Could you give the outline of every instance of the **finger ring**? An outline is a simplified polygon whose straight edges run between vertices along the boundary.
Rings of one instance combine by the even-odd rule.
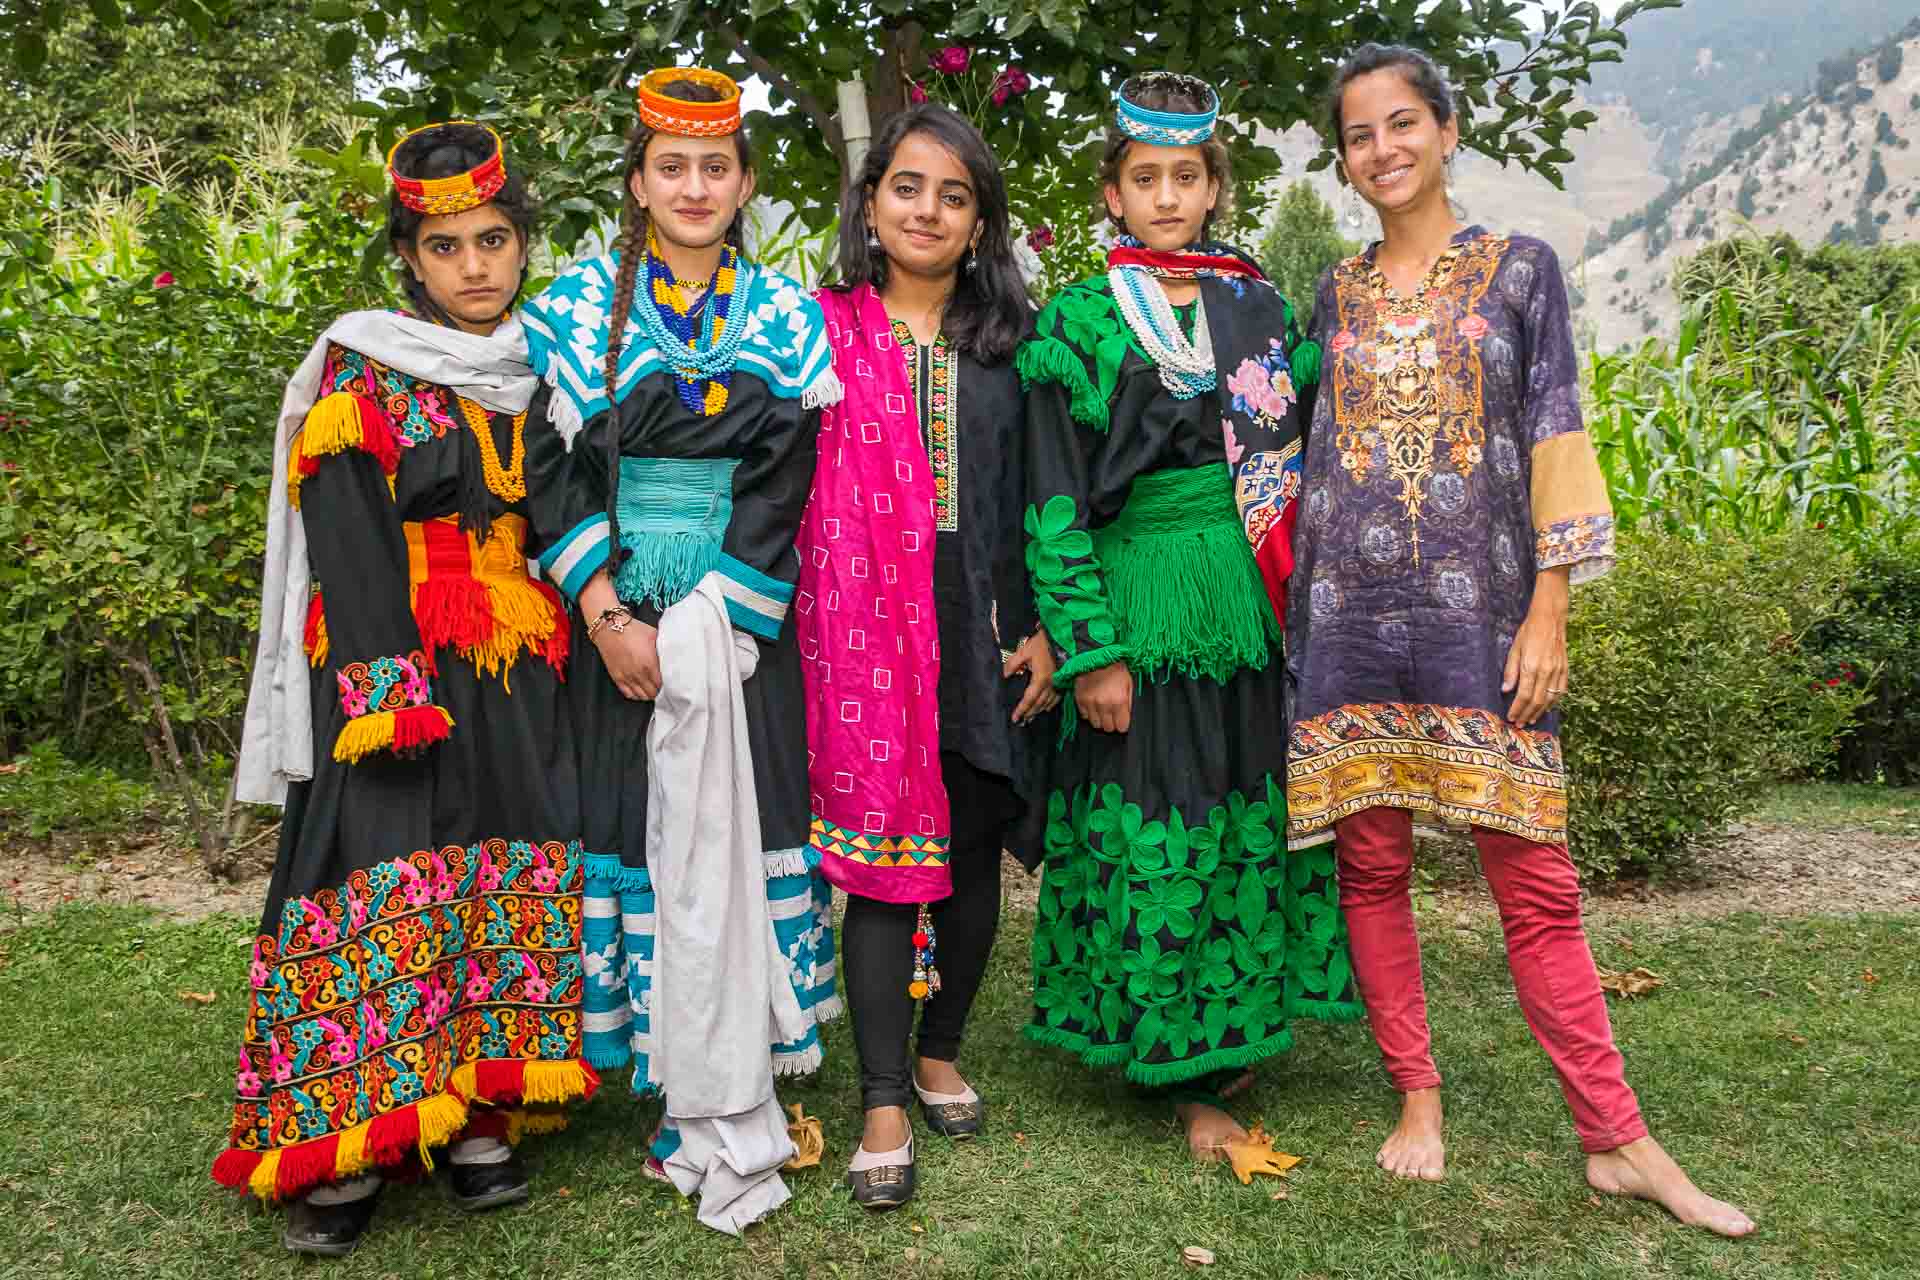
[[[1569,691],[1565,688],[1561,688],[1557,689],[1549,688],[1546,693],[1556,697],[1562,696]]]

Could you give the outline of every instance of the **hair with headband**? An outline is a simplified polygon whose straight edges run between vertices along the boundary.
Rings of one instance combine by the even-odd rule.
[[[1161,70],[1130,76],[1115,94],[1116,117],[1109,129],[1098,172],[1100,186],[1119,185],[1121,165],[1130,147],[1136,143],[1153,146],[1194,146],[1201,149],[1209,177],[1219,183],[1219,195],[1203,226],[1203,237],[1211,238],[1212,226],[1229,215],[1231,207],[1231,169],[1227,147],[1213,135],[1221,103],[1218,94],[1204,79]],[[1096,211],[1124,232],[1124,222],[1110,211],[1103,199],[1096,199]],[[1205,131],[1197,138],[1175,142],[1166,130],[1177,129],[1190,133],[1203,126]]]
[[[390,246],[415,248],[420,229],[428,217],[446,215],[489,204],[499,209],[509,220],[524,245],[530,240],[540,211],[517,170],[507,163],[499,134],[470,120],[429,125],[406,135],[389,151],[388,168],[395,185],[388,209],[386,232]],[[403,261],[398,271],[401,288],[411,311],[445,325],[455,321],[429,297],[423,284]],[[464,189],[470,193],[449,202],[456,207],[422,207]]]

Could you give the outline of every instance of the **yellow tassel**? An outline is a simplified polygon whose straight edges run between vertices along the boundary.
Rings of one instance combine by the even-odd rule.
[[[471,1062],[454,1069],[449,1075],[447,1087],[450,1093],[456,1093],[468,1099],[473,1098],[476,1088],[477,1066]]]
[[[310,659],[311,665],[317,669],[325,665],[330,651],[330,640],[327,625],[323,617],[316,630],[316,644]]]
[[[518,1135],[512,1140],[518,1142],[518,1136],[532,1136],[562,1131],[568,1127],[569,1115],[563,1111],[534,1111],[519,1113],[517,1120],[511,1123]]]
[[[288,480],[290,504],[298,510],[300,485],[303,479],[301,464],[304,459],[339,453],[362,445],[362,430],[360,412],[356,396],[347,392],[334,392],[320,399],[309,412],[302,427],[293,440],[289,460]]]
[[[446,1145],[466,1125],[469,1108],[459,1098],[449,1093],[425,1099],[416,1105],[419,1128],[418,1146],[423,1165],[430,1172],[433,1168],[431,1148]]]
[[[378,712],[351,719],[341,730],[333,749],[333,760],[343,763],[356,763],[365,757],[378,751],[390,748],[393,743],[394,721],[392,712]]]
[[[336,1176],[343,1178],[353,1176],[365,1170],[370,1163],[365,1154],[365,1142],[371,1122],[363,1122],[341,1134],[336,1150],[335,1161]]]
[[[585,1073],[578,1061],[534,1062],[526,1067],[523,1080],[523,1101],[530,1104],[568,1102],[581,1096],[586,1090],[587,1082]]]
[[[271,1202],[277,1198],[277,1171],[281,1153],[276,1149],[265,1153],[249,1179],[249,1187],[253,1194],[262,1201]]]

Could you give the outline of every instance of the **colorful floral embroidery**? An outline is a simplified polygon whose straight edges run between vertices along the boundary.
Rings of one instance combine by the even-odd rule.
[[[1375,805],[1392,805],[1556,844],[1566,839],[1565,766],[1555,734],[1512,726],[1498,713],[1481,709],[1394,702],[1345,705],[1294,725],[1289,742],[1289,832],[1297,837],[1329,829],[1340,819]]]
[[[428,665],[424,651],[416,650],[406,657],[382,657],[371,661],[345,664],[337,673],[342,706],[348,716],[355,718],[381,712],[430,705],[433,699],[426,673]]]
[[[408,447],[443,437],[455,424],[445,389],[411,378],[360,353],[333,344],[328,351],[326,383],[330,390],[351,392],[367,396],[382,407],[396,431]]]
[[[935,486],[934,509],[936,531],[951,532],[958,529],[958,441],[957,416],[958,352],[942,334],[936,337],[923,370],[921,350],[908,324],[896,318],[891,322],[895,338],[903,354],[909,380],[915,391],[917,403],[927,405],[920,427]]]
[[[1298,399],[1287,353],[1280,338],[1269,339],[1270,349],[1264,357],[1243,360],[1238,369],[1227,378],[1227,390],[1231,393],[1233,409],[1250,417],[1259,425],[1279,429]]]
[[[1615,523],[1612,515],[1586,515],[1556,522],[1537,532],[1536,553],[1537,566],[1541,569],[1580,564],[1591,560],[1611,560],[1615,553]]]
[[[1453,474],[1464,480],[1482,463],[1485,440],[1480,352],[1453,317],[1471,315],[1490,284],[1508,242],[1480,237],[1450,246],[1411,297],[1403,297],[1366,257],[1350,259],[1335,269],[1341,290],[1358,290],[1371,301],[1356,331],[1342,331],[1331,344],[1336,356],[1331,380],[1338,430],[1334,441],[1341,467],[1356,485],[1365,485],[1377,466],[1398,484],[1397,499],[1408,522],[1411,560],[1417,568],[1421,551],[1420,523],[1438,461],[1444,459]]]

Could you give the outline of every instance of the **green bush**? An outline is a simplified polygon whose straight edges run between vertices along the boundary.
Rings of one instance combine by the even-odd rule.
[[[1751,808],[1768,783],[1820,768],[1863,695],[1856,685],[1827,686],[1817,674],[1820,660],[1803,642],[1811,627],[1831,616],[1846,584],[1848,557],[1823,533],[1800,531],[1744,540],[1723,534],[1699,540],[1648,531],[1623,539],[1620,563],[1611,575],[1576,592],[1569,636],[1572,677],[1563,736],[1570,780],[1572,854],[1589,879],[1684,868],[1696,848]]]
[[[1886,531],[1862,543],[1854,557],[1854,570],[1838,614],[1817,624],[1808,640],[1816,658],[1815,676],[1826,686],[1858,685],[1867,695],[1852,727],[1841,740],[1832,762],[1832,774],[1845,780],[1903,785],[1920,784],[1920,531]]]
[[[37,840],[59,830],[97,831],[119,829],[145,811],[154,798],[150,789],[104,768],[79,765],[67,759],[52,743],[40,743],[0,772],[0,830],[20,831]]]

